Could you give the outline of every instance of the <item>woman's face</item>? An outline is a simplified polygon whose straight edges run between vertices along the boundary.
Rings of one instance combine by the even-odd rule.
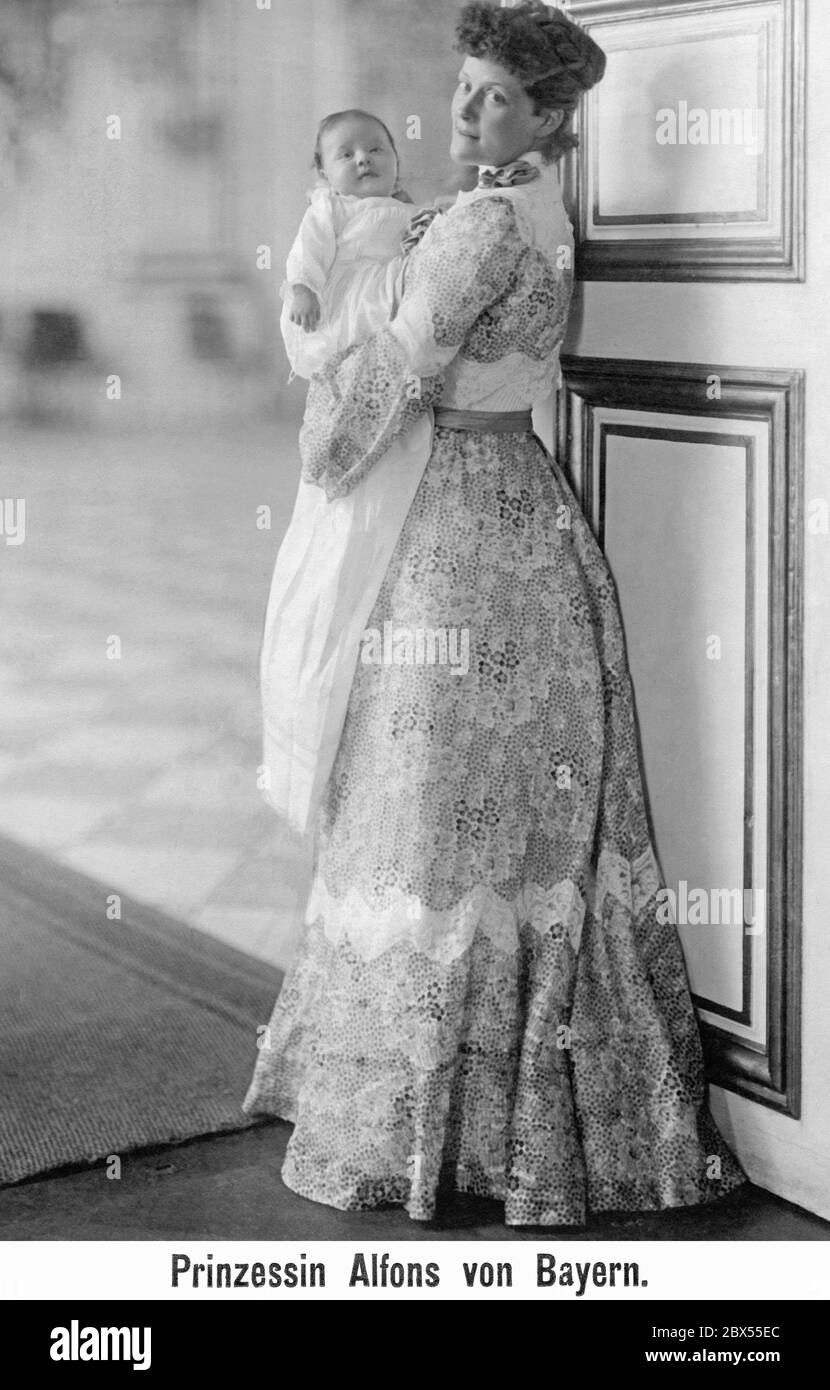
[[[486,58],[477,58],[467,55],[464,61],[451,108],[452,123],[451,158],[465,164],[503,166],[519,158],[535,147],[540,135],[549,133],[556,123],[549,112],[534,113],[534,104],[517,77],[499,64]]]

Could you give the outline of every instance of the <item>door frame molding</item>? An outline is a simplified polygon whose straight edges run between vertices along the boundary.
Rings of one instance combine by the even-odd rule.
[[[778,100],[781,112],[781,161],[777,232],[761,239],[752,236],[743,218],[731,223],[727,213],[714,219],[733,228],[730,236],[707,235],[706,226],[713,214],[693,213],[679,220],[698,229],[676,238],[642,235],[639,218],[623,219],[617,237],[591,240],[592,210],[596,192],[592,185],[602,172],[593,165],[599,89],[589,92],[582,100],[575,125],[580,145],[563,159],[563,187],[577,235],[575,270],[578,280],[671,281],[750,280],[803,282],[805,275],[805,209],[804,146],[806,65],[805,0],[563,0],[561,7],[603,46],[603,28],[623,22],[653,26],[674,19],[691,18],[701,25],[701,36],[705,38],[707,18],[722,15],[727,18],[769,3],[778,5],[783,36]],[[764,193],[771,194],[768,148],[758,165],[764,169]],[[677,217],[647,218],[651,226]]]
[[[598,479],[594,478],[595,411],[602,406],[637,412],[766,421],[769,433],[768,711],[766,749],[768,788],[766,828],[767,844],[766,1037],[760,1045],[707,1020],[700,1021],[710,1082],[797,1119],[800,1115],[801,1045],[801,942],[803,851],[803,689],[804,371],[743,368],[714,364],[592,358],[564,355],[561,360],[563,384],[558,397],[557,452],[591,525]],[[716,378],[718,385],[715,399],[709,385]]]

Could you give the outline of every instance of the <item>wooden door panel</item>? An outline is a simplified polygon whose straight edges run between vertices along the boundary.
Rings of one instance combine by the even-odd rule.
[[[707,1046],[711,1077],[721,1085],[794,1117],[799,1113],[800,1076],[801,782],[803,454],[801,450],[804,372],[753,371],[713,365],[564,357],[558,445],[618,586],[643,745],[644,769],[657,851],[671,896],[665,903],[680,931]]]

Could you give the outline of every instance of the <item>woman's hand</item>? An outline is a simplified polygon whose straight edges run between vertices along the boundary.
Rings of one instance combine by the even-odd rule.
[[[289,313],[289,318],[291,322],[300,326],[306,332],[310,332],[316,329],[319,325],[321,313],[319,298],[306,286],[301,284],[291,285],[291,303]]]

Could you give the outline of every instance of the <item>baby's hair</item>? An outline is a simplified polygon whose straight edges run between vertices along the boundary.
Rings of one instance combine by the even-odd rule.
[[[322,141],[324,136],[337,125],[346,119],[362,119],[374,121],[385,133],[397,158],[398,154],[394,139],[386,124],[377,116],[364,110],[358,109],[349,109],[329,114],[321,121],[317,133],[313,160],[314,166],[318,171],[322,171]]]

